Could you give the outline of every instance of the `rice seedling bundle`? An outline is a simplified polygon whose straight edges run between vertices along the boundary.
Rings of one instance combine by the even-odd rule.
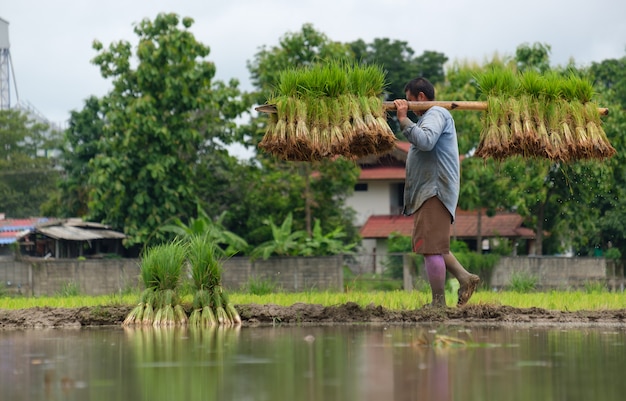
[[[381,68],[374,66],[355,65],[341,62],[331,62],[304,67],[288,69],[281,72],[275,92],[267,102],[276,106],[276,112],[270,114],[266,132],[258,147],[284,160],[299,161],[313,161],[340,155],[350,158],[358,158],[369,154],[384,153],[392,149],[395,143],[395,136],[386,122],[386,117],[381,98],[385,84],[385,75]]]
[[[592,84],[577,75],[562,76],[556,73],[541,74],[534,71],[527,71],[519,74],[508,69],[494,68],[476,77],[479,87],[486,98],[487,106],[482,118],[483,126],[476,155],[485,158],[491,157],[497,160],[516,155],[524,157],[541,157],[556,161],[567,161],[583,159],[605,159],[613,156],[615,151],[602,128],[600,110],[592,100],[594,93]]]
[[[123,326],[136,325],[171,326],[187,324],[187,317],[176,291],[179,282],[182,269],[186,257],[185,248],[179,239],[169,243],[155,246],[148,249],[142,257],[141,268],[141,276],[145,289],[142,293],[139,304],[132,310],[123,322]]]
[[[188,257],[193,285],[196,290],[193,300],[193,309],[189,318],[189,326],[206,327],[221,325],[241,325],[241,318],[229,299],[221,284],[222,266],[221,260],[218,258],[216,244],[211,240],[210,235],[193,235],[188,244]]]

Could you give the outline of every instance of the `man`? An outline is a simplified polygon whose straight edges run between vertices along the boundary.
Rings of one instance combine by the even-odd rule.
[[[470,273],[462,266],[450,251],[450,229],[455,217],[455,212],[459,196],[460,180],[460,165],[455,123],[449,111],[439,106],[435,106],[422,113],[417,123],[413,123],[407,116],[408,110],[408,101],[435,101],[435,87],[426,79],[421,77],[411,80],[405,87],[406,100],[398,99],[394,101],[398,119],[404,134],[411,144],[406,163],[406,180],[404,198],[404,215],[415,215],[412,240],[413,251],[424,256],[425,267],[432,292],[432,306],[445,307],[445,287],[446,269],[460,282],[457,305],[462,306],[467,303],[480,281],[478,276]]]

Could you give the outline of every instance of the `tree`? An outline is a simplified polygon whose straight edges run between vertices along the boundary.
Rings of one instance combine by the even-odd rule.
[[[607,247],[611,246],[619,249],[622,256],[626,254],[626,231],[623,222],[626,218],[626,141],[624,134],[626,127],[626,113],[624,109],[626,105],[626,56],[619,59],[613,59],[605,60],[599,63],[593,63],[589,69],[589,73],[599,92],[599,98],[603,105],[609,108],[610,112],[608,116],[604,118],[604,129],[611,143],[617,151],[616,156],[604,163],[610,167],[612,174],[608,190],[599,193],[605,201],[600,205],[601,211],[601,216],[598,222],[601,232],[601,237],[599,241],[602,245]]]
[[[88,180],[91,173],[90,168],[90,161],[96,157],[99,151],[100,139],[104,131],[105,120],[101,108],[99,99],[92,95],[86,100],[82,111],[72,111],[70,115],[69,126],[64,133],[64,144],[61,150],[60,160],[64,171],[64,175],[58,184],[59,191],[44,204],[45,214],[60,217],[82,217],[88,215],[88,201],[89,189]]]
[[[414,51],[406,41],[392,40],[388,38],[376,38],[370,43],[366,43],[361,39],[348,44],[353,53],[356,60],[362,63],[378,65],[385,71],[387,84],[385,92],[385,100],[391,100],[405,97],[404,87],[410,79],[420,76],[426,77],[434,84],[443,83],[445,78],[444,65],[448,59],[444,54],[432,51],[425,51],[421,56],[416,56]],[[389,113],[387,120],[392,130],[402,137],[399,125],[394,113]]]
[[[2,205],[2,212],[9,216],[19,218],[35,216],[40,216],[40,207],[50,194],[55,192],[55,183],[59,174],[56,168],[56,160],[52,156],[51,151],[58,147],[58,133],[50,128],[47,124],[39,122],[31,117],[26,113],[18,109],[0,110],[0,205]]]
[[[242,238],[226,229],[223,224],[223,222],[226,212],[222,213],[214,222],[209,216],[207,212],[198,206],[197,214],[197,218],[191,217],[187,224],[178,218],[173,218],[172,224],[166,224],[160,227],[159,230],[176,234],[177,237],[189,240],[195,236],[204,236],[215,248],[216,254],[221,257],[229,257],[241,252],[242,254],[247,250],[248,246],[247,242]]]
[[[528,69],[533,69],[539,72],[544,73],[550,69],[550,60],[549,56],[551,51],[551,45],[536,42],[532,46],[526,43],[525,43],[517,47],[516,52],[515,59],[517,63],[517,68],[521,71]]]
[[[154,21],[144,19],[133,29],[139,38],[136,50],[137,63],[132,61],[133,51],[130,43],[123,41],[113,43],[106,50],[98,40],[92,45],[98,54],[92,61],[99,67],[103,77],[112,80],[113,88],[99,103],[105,120],[97,153],[89,164],[89,218],[102,221],[127,233],[126,246],[143,244],[150,238],[161,242],[165,237],[157,228],[173,215],[185,220],[195,210],[198,202],[198,187],[201,182],[197,167],[200,155],[221,148],[232,140],[232,125],[224,124],[243,109],[243,104],[238,98],[237,81],[232,81],[227,85],[212,82],[216,68],[207,58],[211,49],[196,40],[189,30],[194,21],[190,18],[180,19],[176,14],[159,14]]]

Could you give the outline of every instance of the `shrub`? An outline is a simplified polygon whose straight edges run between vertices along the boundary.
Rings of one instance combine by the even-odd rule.
[[[537,277],[533,275],[526,272],[521,272],[512,274],[509,284],[509,290],[520,293],[526,293],[533,292],[536,288],[536,286],[538,281]]]
[[[599,281],[588,281],[584,283],[584,291],[589,294],[600,293],[602,293],[607,292],[607,288],[604,283],[603,283]]]
[[[68,282],[63,284],[60,290],[56,292],[56,295],[60,297],[67,297],[76,296],[80,295],[79,287],[76,283],[72,282]]]
[[[262,296],[281,291],[278,285],[275,281],[268,278],[254,277],[254,276],[249,278],[247,282],[244,286],[244,291],[250,294],[254,295],[258,295]]]

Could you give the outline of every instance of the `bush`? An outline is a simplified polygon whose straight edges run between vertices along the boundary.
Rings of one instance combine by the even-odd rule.
[[[394,291],[403,289],[403,280],[390,278],[388,275],[373,274],[355,275],[349,268],[344,266],[344,289],[347,291]]]
[[[608,290],[605,284],[601,282],[597,281],[588,281],[584,283],[584,289],[586,293],[591,294],[595,294],[607,292]]]
[[[387,248],[388,255],[382,264],[385,266],[385,272],[388,277],[394,279],[403,279],[403,265],[404,261],[403,254],[411,254],[417,257],[419,255],[412,254],[412,240],[410,236],[403,236],[393,232],[388,239]],[[414,267],[418,264],[414,263]]]
[[[57,291],[56,295],[60,297],[67,297],[76,296],[80,295],[79,287],[76,283],[72,282],[68,282],[64,284],[63,284],[60,290],[58,291]]]
[[[280,292],[280,288],[276,282],[270,279],[266,278],[254,277],[250,277],[247,282],[244,286],[244,291],[250,294],[255,295],[266,295],[277,292]]]
[[[478,275],[483,278],[483,283],[488,283],[488,278],[490,278],[493,270],[500,259],[500,255],[494,253],[486,254],[482,254],[470,251],[466,244],[461,241],[452,241],[451,246],[451,251],[462,265],[470,272]]]
[[[511,277],[509,284],[509,290],[520,293],[526,293],[533,292],[536,288],[538,280],[536,276],[525,272],[518,273],[514,273]]]

